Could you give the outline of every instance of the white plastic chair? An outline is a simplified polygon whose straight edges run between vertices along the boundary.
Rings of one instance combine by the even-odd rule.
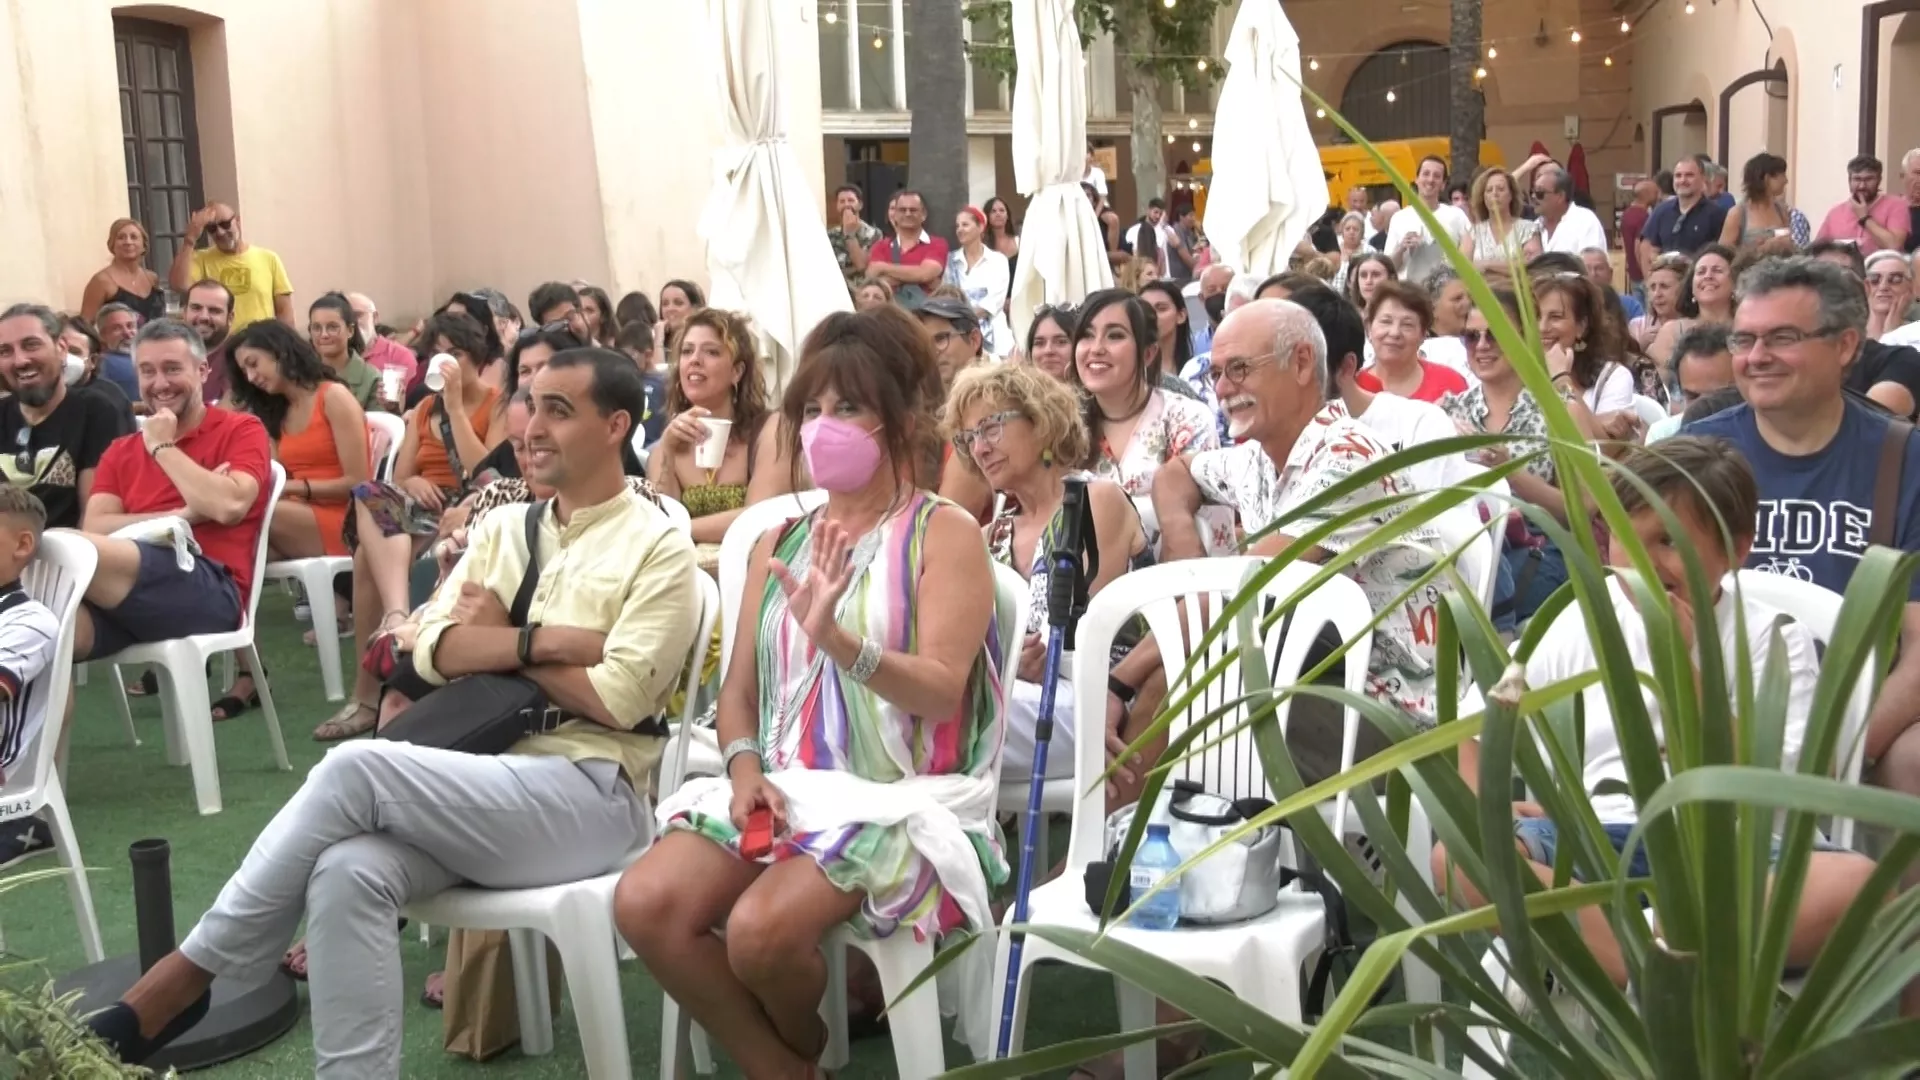
[[[68,885],[87,962],[102,961],[104,952],[88,882],[65,797],[62,771],[56,759],[66,718],[74,645],[74,630],[78,608],[98,565],[96,548],[80,537],[55,531],[43,534],[37,557],[23,569],[22,582],[26,592],[54,612],[61,628],[53,658],[40,675],[20,691],[21,698],[31,695],[45,699],[45,719],[35,743],[22,749],[12,773],[0,790],[0,824],[24,819],[45,809],[58,858],[68,872]]]
[[[344,691],[336,599],[333,584],[339,574],[352,572],[353,559],[349,556],[319,556],[307,558],[268,562],[263,572],[268,580],[298,582],[306,598],[311,617],[324,693],[329,702],[344,699]],[[376,412],[367,415],[369,426],[384,431],[389,441],[386,453],[375,475],[382,478],[391,477],[399,447],[405,432],[405,419],[392,414]]]
[[[1739,570],[1736,584],[1741,593],[1789,614],[1809,632],[1823,648],[1830,642],[1838,620],[1843,597],[1821,586],[1765,571]],[[1864,735],[1870,706],[1874,663],[1870,660],[1846,705],[1838,750],[1837,777],[1857,785],[1864,765]],[[1478,1026],[1471,1028],[1468,1036],[1499,1060],[1509,1060],[1510,1034],[1492,1027]],[[1496,984],[1504,984],[1509,974],[1503,941],[1496,939],[1483,957],[1483,969]],[[1830,821],[1829,839],[1842,849],[1852,850],[1856,832],[1854,820],[1841,818]],[[1492,1076],[1469,1059],[1463,1060],[1463,1075],[1473,1080]],[[1798,992],[1800,978],[1782,980],[1782,987],[1790,994]],[[1430,863],[1430,857],[1417,863],[1424,868]]]
[[[253,572],[241,626],[234,630],[134,645],[114,655],[96,659],[112,666],[122,718],[132,730],[131,711],[120,666],[135,664],[152,664],[159,677],[159,697],[163,712],[168,763],[173,765],[190,764],[199,811],[204,815],[219,813],[222,807],[206,668],[208,658],[234,650],[245,650],[266,722],[276,767],[291,770],[269,684],[255,641],[256,612],[264,580],[270,524],[286,478],[280,463],[272,462],[270,482],[253,557]]]
[[[931,1078],[947,1071],[937,987],[931,980],[902,1001],[898,996],[934,959],[934,941],[915,941],[915,935],[904,930],[882,939],[863,939],[841,927],[831,931],[821,945],[827,962],[826,994],[821,1009],[829,1034],[821,1066],[830,1071],[844,1068],[848,1061],[845,950],[855,947],[867,955],[877,968],[885,1000],[893,1004],[888,1013],[898,1076]],[[708,1075],[715,1071],[706,1035],[686,1021],[673,997],[663,994],[661,1073],[663,1080],[677,1080],[679,1055],[684,1044],[690,1042],[697,1072]],[[996,625],[1023,631],[1028,585],[1013,569],[995,564]],[[1002,684],[998,707],[1004,724],[1023,632],[1003,633]],[[680,758],[663,767],[662,795],[671,794],[664,778],[686,776],[686,741],[669,750]]]
[[[1093,598],[1078,630],[1073,675],[1079,716],[1103,715],[1109,646],[1122,626],[1137,613],[1145,616],[1161,651],[1172,694],[1183,691],[1177,680],[1192,646],[1263,559],[1236,557],[1174,562],[1131,572]],[[1228,926],[1151,931],[1113,924],[1109,935],[1218,983],[1270,1015],[1297,1024],[1301,1019],[1302,969],[1324,945],[1325,914],[1322,900],[1296,883],[1282,892],[1278,906],[1259,918]],[[1099,779],[1107,764],[1101,739],[1077,741],[1074,812],[1066,872],[1031,893],[1029,924],[1097,931],[1099,918],[1086,906],[1083,879],[1088,863],[1104,858],[1105,794]],[[1351,647],[1344,664],[1346,689],[1364,694],[1371,639],[1371,607],[1356,582],[1339,575],[1296,604],[1289,633],[1269,633],[1261,643],[1276,688],[1292,685],[1302,672],[1320,626],[1330,623]],[[1270,796],[1251,736],[1244,732],[1181,766],[1175,779],[1194,779],[1208,790],[1232,796]],[[1185,715],[1175,719],[1170,736],[1240,695],[1237,634],[1229,631],[1209,649],[1200,668],[1228,659],[1223,676],[1207,685]],[[1013,1052],[1021,1050],[1034,964],[1048,959],[1092,968],[1086,959],[1028,935],[1017,974]],[[1137,1030],[1156,1023],[1152,992],[1116,978],[1122,1029]],[[1317,571],[1312,565],[1296,564],[1283,569],[1261,594],[1273,602],[1284,600]],[[1126,1051],[1128,1080],[1155,1077],[1155,1047],[1149,1041]],[[1352,764],[1360,721],[1356,712],[1345,712],[1342,769]],[[1011,942],[1000,936],[995,985],[1004,987]],[[1223,717],[1217,730],[1223,732],[1246,719],[1243,709]],[[1335,831],[1344,832],[1345,796],[1335,802]],[[1285,732],[1292,699],[1277,705],[1277,722]],[[995,996],[995,1032],[999,1029],[1001,1001]]]
[[[559,949],[590,1080],[631,1080],[631,1063],[618,970],[618,936],[613,923],[612,905],[615,888],[627,865],[638,859],[653,840],[650,830],[616,870],[583,881],[531,889],[497,890],[461,886],[406,906],[407,916],[434,924],[473,930],[503,930],[509,933],[523,1055],[544,1056],[553,1051],[552,1009],[548,994],[546,937]],[[694,573],[700,600],[696,629],[683,677],[686,700],[680,719],[682,726],[691,722],[708,641],[719,612],[718,588],[706,574]]]
[[[1490,530],[1484,529],[1473,503],[1466,503],[1440,514],[1433,523],[1440,534],[1439,549],[1435,554],[1442,557],[1457,549],[1466,548],[1455,562],[1455,567],[1471,588],[1485,610],[1491,614],[1496,577],[1496,562],[1500,556],[1494,534],[1503,531],[1502,525],[1496,525]]]
[[[673,526],[684,535],[691,536],[691,516],[684,504],[671,496],[660,494],[659,504]]]
[[[1637,394],[1633,397],[1632,409],[1643,424],[1649,427],[1667,418],[1670,414],[1668,408],[1648,397]]]

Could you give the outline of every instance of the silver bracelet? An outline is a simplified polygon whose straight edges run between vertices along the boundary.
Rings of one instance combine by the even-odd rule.
[[[862,638],[860,650],[853,664],[847,671],[847,675],[858,684],[866,684],[876,672],[881,659],[882,649],[879,643],[869,638]]]
[[[735,739],[726,746],[723,752],[723,775],[730,777],[730,768],[733,760],[743,754],[750,754],[762,760],[764,765],[764,759],[758,739],[749,737]]]

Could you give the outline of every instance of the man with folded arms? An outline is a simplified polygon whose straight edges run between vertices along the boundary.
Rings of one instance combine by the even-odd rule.
[[[305,915],[317,1078],[399,1076],[402,987],[397,915],[403,906],[467,881],[488,888],[529,888],[580,880],[619,868],[649,832],[644,791],[664,739],[659,717],[691,646],[697,595],[693,546],[654,504],[627,489],[619,456],[644,408],[640,374],[631,361],[607,349],[572,349],[558,354],[532,381],[534,408],[526,433],[531,478],[557,491],[551,502],[496,511],[474,528],[469,551],[424,614],[413,652],[414,668],[432,686],[481,673],[519,673],[544,690],[553,727],[522,739],[503,755],[483,756],[377,739],[346,742],[330,751],[266,828],[198,926],[114,1005],[88,1021],[130,1063],[141,1062],[204,1015],[207,990],[216,975],[244,982],[270,974]],[[524,629],[512,626],[507,614],[528,565],[526,514],[537,511],[538,572]],[[431,708],[432,694],[412,707]]]

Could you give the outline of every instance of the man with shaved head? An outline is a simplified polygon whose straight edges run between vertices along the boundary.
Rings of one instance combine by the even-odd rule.
[[[277,253],[245,242],[238,212],[226,203],[212,202],[191,216],[183,242],[170,266],[169,283],[174,290],[184,293],[193,283],[208,279],[219,281],[233,294],[232,330],[236,333],[253,322],[274,318],[295,327],[291,285]],[[197,246],[204,234],[213,244],[203,250]]]
[[[366,345],[363,357],[366,363],[382,374],[382,397],[398,404],[404,400],[405,388],[411,384],[418,366],[418,358],[412,351],[377,332],[379,311],[374,300],[365,294],[355,292],[346,295],[354,313],[356,324]],[[387,393],[397,377],[399,394]],[[400,372],[398,376],[385,375],[389,371]]]

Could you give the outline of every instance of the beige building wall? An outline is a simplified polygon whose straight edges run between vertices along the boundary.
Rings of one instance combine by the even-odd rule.
[[[605,284],[614,295],[682,276],[704,281],[704,249],[696,230],[720,136],[703,3],[687,0],[190,0],[168,5],[115,5],[109,0],[0,0],[0,202],[0,235],[8,236],[9,258],[0,261],[0,301],[33,299],[76,308],[86,279],[106,262],[105,229],[128,209],[113,43],[116,13],[189,28],[205,195],[237,205],[248,240],[279,252],[295,285],[296,308],[334,287],[369,292],[392,321],[421,315],[456,288],[492,284],[520,302],[542,280],[581,277]],[[822,177],[817,51],[792,48],[782,80],[792,141],[816,190]],[[775,0],[794,31],[782,39],[814,42],[811,0]]]

